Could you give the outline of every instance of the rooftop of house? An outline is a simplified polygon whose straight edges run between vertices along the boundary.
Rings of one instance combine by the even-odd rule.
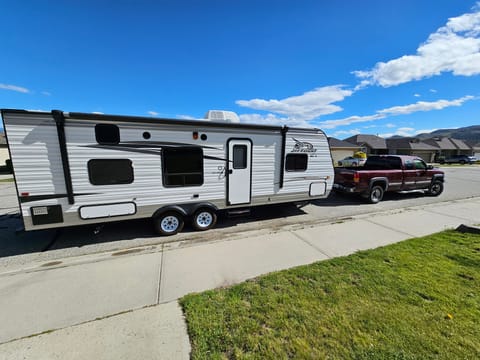
[[[440,149],[443,150],[457,150],[456,146],[450,139],[446,137],[441,137],[443,138],[433,138],[424,140],[425,143],[435,146]]]
[[[387,149],[386,141],[385,139],[375,135],[364,135],[358,134],[360,135],[355,135],[346,139],[344,139],[344,141],[359,145],[366,145],[373,149]]]
[[[403,138],[398,138],[386,139],[388,149],[399,149],[422,150],[429,150],[434,151],[438,150],[438,147],[432,145],[420,140],[420,139],[408,137],[401,137]]]
[[[339,148],[358,149],[359,147],[358,145],[345,141],[341,140],[331,137],[328,138],[329,145],[330,147]]]

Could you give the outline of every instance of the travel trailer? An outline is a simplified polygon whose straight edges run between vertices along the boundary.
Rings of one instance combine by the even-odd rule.
[[[172,235],[182,230],[185,221],[190,221],[195,230],[207,230],[215,225],[218,211],[243,209],[266,204],[308,201],[327,197],[332,189],[334,174],[332,160],[326,135],[320,129],[309,129],[243,124],[233,112],[209,111],[203,120],[183,120],[66,112],[58,111],[42,112],[10,110],[1,110],[25,230],[31,230],[108,222],[125,219],[152,218],[156,231],[163,235]]]

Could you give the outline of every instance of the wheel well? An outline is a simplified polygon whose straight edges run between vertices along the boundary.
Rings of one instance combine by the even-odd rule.
[[[201,204],[196,204],[190,209],[189,214],[192,215],[196,212],[201,209],[208,209],[214,212],[218,212],[218,208],[212,204],[208,203],[199,203]]]
[[[178,213],[183,216],[187,216],[188,214],[182,207],[174,205],[170,206],[165,206],[156,210],[154,214],[151,216],[154,218],[159,216],[166,212],[170,211],[174,211]]]
[[[376,181],[372,181],[370,185],[370,189],[371,189],[375,186],[380,186],[385,191],[387,187],[387,182],[384,180],[374,180]]]
[[[218,208],[214,205],[210,203],[193,203],[195,204],[173,205],[168,205],[163,207],[156,210],[152,217],[158,216],[168,211],[174,211],[180,214],[185,217],[191,216],[200,209],[208,209],[214,212],[218,212]]]

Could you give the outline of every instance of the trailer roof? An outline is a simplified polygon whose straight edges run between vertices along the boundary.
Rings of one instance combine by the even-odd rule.
[[[74,112],[63,112],[66,119],[76,119],[96,121],[129,122],[145,123],[178,124],[194,126],[215,127],[235,128],[242,129],[280,131],[285,128],[292,131],[325,133],[320,129],[316,128],[304,128],[281,126],[238,123],[220,122],[215,122],[204,119],[187,120],[183,119],[159,118],[139,116],[118,115],[106,114],[101,114]],[[48,115],[52,112],[33,111],[16,109],[1,109],[2,116],[7,113],[30,114],[43,114]]]

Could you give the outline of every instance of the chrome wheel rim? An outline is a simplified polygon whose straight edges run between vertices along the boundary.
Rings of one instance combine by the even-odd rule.
[[[162,231],[167,232],[173,232],[177,230],[179,226],[179,221],[177,217],[170,215],[171,216],[167,216],[162,219],[160,224]]]
[[[206,211],[202,211],[204,212],[200,212],[196,217],[196,223],[199,227],[204,228],[211,226],[211,225],[213,221],[213,217],[211,213]]]
[[[379,200],[381,195],[381,190],[379,189],[375,189],[372,193],[372,200]]]

